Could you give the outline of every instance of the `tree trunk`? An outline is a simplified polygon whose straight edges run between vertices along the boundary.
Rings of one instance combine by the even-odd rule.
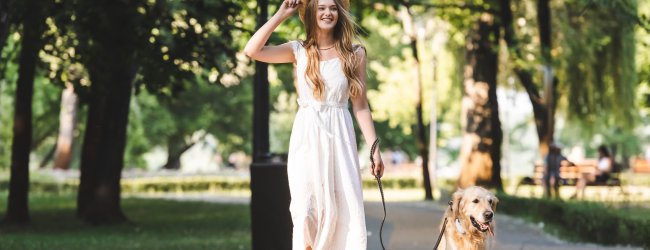
[[[417,128],[417,139],[416,137],[418,152],[422,160],[422,169],[425,194],[425,200],[433,200],[433,194],[431,186],[431,181],[429,169],[429,154],[427,144],[426,129],[423,120],[422,95],[422,91],[421,72],[417,47],[417,40],[412,38],[411,45],[413,55],[415,59],[414,71],[417,76],[416,81],[416,91],[418,92],[417,97],[416,106]]]
[[[498,45],[499,29],[492,14],[482,13],[475,27],[469,32],[466,56],[467,65],[465,67],[464,93],[462,107],[465,118],[463,122],[463,144],[460,157],[461,171],[458,184],[462,188],[474,185],[480,185],[503,190],[500,172],[501,168],[500,161],[501,156],[502,132],[499,118],[498,105],[496,93],[498,65]]]
[[[538,27],[540,35],[541,53],[544,65],[544,73],[543,77],[544,89],[544,97],[547,113],[546,121],[547,130],[541,139],[540,145],[544,144],[544,150],[542,151],[540,146],[540,152],[542,156],[546,155],[548,152],[548,147],[554,140],[554,125],[555,120],[554,118],[556,97],[555,96],[555,87],[557,79],[554,75],[552,65],[551,46],[551,15],[549,3],[549,0],[538,0],[538,16],[537,14]]]
[[[19,61],[19,73],[16,91],[13,131],[12,152],[11,158],[9,191],[7,211],[4,220],[5,223],[16,224],[25,224],[29,222],[28,196],[29,184],[29,158],[32,135],[32,108],[33,86],[35,74],[35,70],[38,58],[38,53],[42,45],[41,35],[44,29],[44,15],[41,11],[41,8],[26,8],[24,13],[23,32],[23,36]],[[30,1],[31,4],[38,4],[34,2]]]
[[[431,98],[431,103],[429,135],[429,150],[428,155],[429,163],[431,188],[433,192],[437,186],[437,135],[438,137],[437,130],[438,132],[437,121],[438,117],[436,112],[437,108],[436,104],[437,100],[436,96],[437,94],[436,88],[437,82],[437,59],[434,54],[433,61],[433,80],[434,84],[433,89],[433,94]]]
[[[125,150],[129,106],[134,78],[137,71],[137,65],[135,19],[138,14],[135,6],[131,2],[102,0],[81,1],[78,7],[79,15],[80,34],[91,39],[92,43],[85,44],[86,63],[91,82],[87,119],[81,158],[81,173],[77,201],[77,217],[92,224],[104,224],[121,222],[127,220],[120,206],[120,182]]]
[[[163,165],[162,169],[175,170],[179,170],[182,166],[180,161],[182,154],[188,150],[192,147],[199,141],[207,135],[207,133],[200,137],[201,138],[196,141],[188,143],[184,142],[182,135],[169,136],[167,145],[168,149],[168,153],[167,162]]]
[[[172,152],[171,149],[168,149],[168,153],[167,162],[163,165],[162,169],[171,170],[180,170],[181,168],[181,163],[180,161],[181,155]]]
[[[417,37],[414,29],[413,16],[409,7],[410,6],[405,6],[401,13],[402,21],[405,31],[410,37],[410,45],[414,62],[412,74],[414,78],[415,91],[417,92],[416,107],[417,130],[416,137],[416,141],[419,155],[421,159],[424,189],[425,193],[425,200],[433,200],[433,193],[431,187],[431,181],[428,163],[429,165],[426,131],[423,121],[422,100],[422,91],[421,72],[418,51]]]
[[[91,93],[92,98],[89,104],[88,118],[81,159],[81,172],[77,208],[77,214],[82,220],[95,224],[103,224],[119,222],[127,220],[120,207],[120,186],[121,172],[123,168],[123,159],[126,142],[126,132],[132,85],[135,74],[134,68],[117,61],[104,65],[108,75],[95,71],[90,67],[90,75],[92,80]]]
[[[51,148],[45,156],[41,161],[39,165],[39,168],[42,169],[46,168],[46,167],[52,159],[53,158],[57,148],[57,147],[56,143],[55,145],[51,147]]]
[[[59,131],[54,166],[55,169],[62,169],[66,170],[70,168],[70,164],[72,159],[72,153],[74,138],[74,132],[76,125],[78,99],[74,91],[72,84],[67,84],[66,88],[62,92],[60,115]]]
[[[550,122],[552,115],[549,111],[547,104],[542,96],[541,97],[532,76],[534,74],[529,70],[524,68],[518,63],[514,63],[514,71],[528,95],[532,105],[534,117],[539,143],[539,151],[542,156],[548,153],[549,146],[553,137],[553,128],[554,124]],[[514,61],[519,61],[523,56],[517,40],[514,33],[514,22],[510,5],[510,0],[500,0],[500,7],[501,23],[504,29],[504,39],[509,49],[510,55]],[[541,26],[549,28],[544,30],[548,30],[548,48],[550,48],[550,25],[545,25],[540,23],[540,33],[547,33],[542,30]],[[550,21],[550,9],[547,16]],[[551,87],[546,89],[550,91]]]

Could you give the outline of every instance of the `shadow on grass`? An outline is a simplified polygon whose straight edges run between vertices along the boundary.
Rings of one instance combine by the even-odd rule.
[[[216,204],[197,202],[183,202],[164,200],[134,199],[126,199],[122,201],[124,211],[131,222],[121,224],[104,226],[93,226],[85,224],[75,218],[75,199],[73,195],[51,196],[38,195],[30,197],[31,217],[32,223],[27,226],[0,226],[0,235],[2,235],[2,249],[247,249],[251,249],[249,205]],[[0,198],[0,214],[4,215],[6,204],[6,195]]]

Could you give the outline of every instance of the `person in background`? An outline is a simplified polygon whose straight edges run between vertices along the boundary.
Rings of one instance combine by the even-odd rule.
[[[562,155],[560,146],[556,144],[550,144],[549,152],[545,158],[544,163],[544,173],[543,180],[545,192],[545,197],[555,198],[559,198],[559,185],[561,180],[560,173],[560,167],[564,165],[568,165],[575,166],[575,164],[569,161],[568,161],[566,157]]]
[[[601,144],[598,149],[599,156],[596,168],[594,172],[583,173],[581,177],[576,184],[576,193],[571,197],[572,199],[584,197],[584,190],[588,182],[603,182],[607,181],[610,177],[610,173],[613,168],[613,160],[609,151],[607,147]]]

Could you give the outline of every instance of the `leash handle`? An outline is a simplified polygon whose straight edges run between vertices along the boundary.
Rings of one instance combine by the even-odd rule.
[[[375,164],[373,155],[377,149],[378,143],[379,145],[380,139],[378,138],[376,138],[371,147],[370,154],[370,160],[373,173],[374,176],[375,168]],[[376,176],[375,176],[377,178],[381,178]]]
[[[386,218],[386,209],[384,196],[383,187],[381,180],[381,178],[379,175],[375,175],[375,178],[378,184],[382,200],[382,204],[384,213],[384,216],[381,223],[379,235],[380,241],[381,246],[383,250],[385,250],[385,247],[383,243],[383,238],[382,236],[383,232],[383,228]],[[375,164],[373,156],[376,150],[380,140],[379,138],[376,138],[371,147],[370,156],[371,165],[373,173],[374,175],[375,171]]]

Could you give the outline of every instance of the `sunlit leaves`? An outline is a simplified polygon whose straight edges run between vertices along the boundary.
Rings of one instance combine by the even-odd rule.
[[[634,25],[636,21],[629,14],[631,8],[635,9],[634,0],[626,1],[568,1],[562,6],[558,6],[556,24],[558,28],[559,37],[557,45],[558,49],[561,69],[558,73],[560,80],[560,89],[567,93],[562,103],[568,108],[567,113],[570,120],[579,126],[584,127],[584,131],[588,133],[603,127],[614,127],[629,128],[633,126],[636,114],[634,102],[634,90],[637,86],[636,71],[634,63],[635,51]]]

